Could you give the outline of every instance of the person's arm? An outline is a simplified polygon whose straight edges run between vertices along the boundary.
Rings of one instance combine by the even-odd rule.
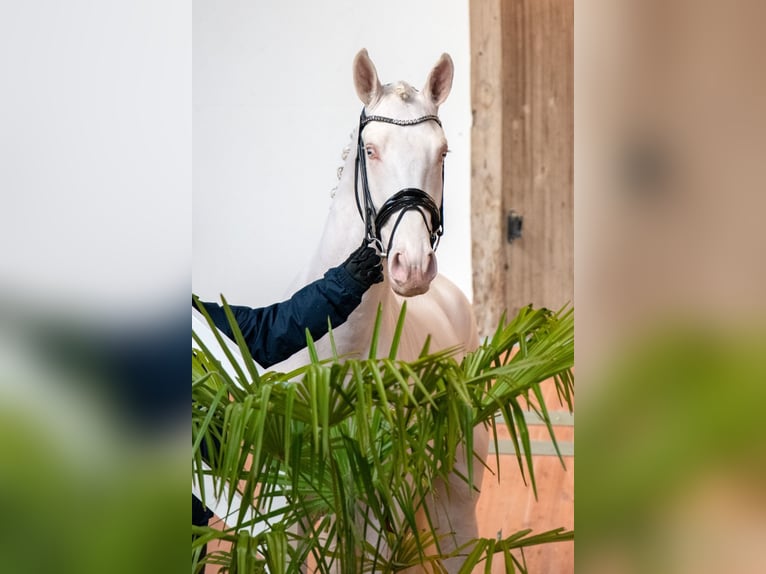
[[[289,300],[261,308],[252,308],[244,306],[230,306],[252,356],[262,366],[266,368],[285,359],[306,346],[305,328],[316,341],[328,332],[328,317],[333,328],[341,325],[360,303],[363,295],[372,284],[382,281],[382,268],[379,257],[373,248],[362,246],[357,250],[341,265],[331,269],[320,279],[300,289]],[[215,325],[229,337],[234,338],[222,307],[214,303],[202,302]]]

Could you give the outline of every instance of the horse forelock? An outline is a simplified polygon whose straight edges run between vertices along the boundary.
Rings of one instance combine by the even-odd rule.
[[[367,112],[402,119],[411,119],[418,116],[436,113],[435,107],[428,102],[419,91],[405,81],[400,81],[384,85],[379,99]]]
[[[398,97],[403,101],[407,102],[414,98],[418,92],[418,91],[406,82],[402,81],[393,84],[387,84],[384,88],[383,95],[392,94]]]

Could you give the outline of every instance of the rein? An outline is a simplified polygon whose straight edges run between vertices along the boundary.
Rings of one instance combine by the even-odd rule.
[[[404,120],[375,115],[367,116],[363,108],[360,116],[355,167],[355,197],[358,210],[365,224],[365,240],[375,244],[382,257],[386,257],[390,251],[395,232],[405,213],[411,210],[416,210],[420,213],[429,232],[432,249],[436,250],[444,229],[443,220],[444,163],[442,163],[442,201],[438,207],[432,198],[422,190],[415,188],[404,188],[388,198],[377,211],[371,197],[367,175],[366,156],[362,133],[364,127],[371,122],[381,122],[401,126],[409,126],[433,120],[441,127],[441,123],[437,115],[427,115],[414,119]],[[390,235],[388,245],[384,247],[381,234],[383,226],[397,212],[399,212]],[[362,199],[360,200],[359,184],[361,180]],[[425,213],[430,215],[430,225]]]

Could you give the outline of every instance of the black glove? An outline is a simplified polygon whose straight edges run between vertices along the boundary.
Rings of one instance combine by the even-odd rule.
[[[377,253],[375,249],[365,244],[353,252],[341,266],[348,272],[351,277],[367,289],[372,285],[383,281],[383,271],[380,257]]]

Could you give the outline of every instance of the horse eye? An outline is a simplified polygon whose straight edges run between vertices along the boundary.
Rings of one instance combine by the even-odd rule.
[[[376,152],[374,147],[370,146],[369,146],[365,148],[366,150],[366,154],[368,158],[375,158],[376,156]]]

